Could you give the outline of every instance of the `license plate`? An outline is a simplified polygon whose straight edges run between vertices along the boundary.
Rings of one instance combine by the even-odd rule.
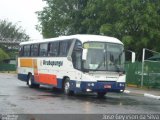
[[[104,85],[104,88],[111,88],[111,85]]]

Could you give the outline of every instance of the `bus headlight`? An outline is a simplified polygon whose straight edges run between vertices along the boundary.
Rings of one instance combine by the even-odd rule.
[[[94,83],[92,83],[91,86],[94,86]]]
[[[93,88],[94,84],[95,83],[88,83],[89,88],[91,85]]]
[[[119,84],[120,87],[124,87],[125,85],[122,83]]]

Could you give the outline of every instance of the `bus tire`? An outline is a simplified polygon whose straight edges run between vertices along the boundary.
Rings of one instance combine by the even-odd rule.
[[[74,92],[70,90],[70,84],[68,79],[67,78],[64,82],[64,86],[63,84],[64,87],[63,88],[64,94],[70,96],[74,95]]]
[[[103,98],[106,94],[106,92],[97,92],[98,99],[99,98]]]
[[[39,84],[35,84],[33,80],[32,79],[32,75],[30,74],[29,73],[28,78],[27,85],[31,88],[39,88],[40,85]]]

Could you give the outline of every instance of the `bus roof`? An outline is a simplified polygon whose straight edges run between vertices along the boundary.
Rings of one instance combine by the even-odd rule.
[[[76,34],[78,35],[63,36],[58,37],[54,38],[44,39],[40,40],[36,40],[28,41],[20,43],[20,45],[32,44],[37,43],[42,43],[56,41],[68,39],[77,39],[81,41],[82,43],[92,41],[94,41],[107,42],[114,43],[123,44],[121,41],[116,38],[112,37],[105,36],[99,35],[82,35]]]

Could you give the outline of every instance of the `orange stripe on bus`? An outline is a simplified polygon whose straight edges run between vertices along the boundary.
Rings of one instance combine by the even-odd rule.
[[[53,85],[57,86],[57,79],[56,75],[48,74],[39,74],[39,75],[38,79],[39,78],[38,82],[46,84]]]
[[[20,59],[20,67],[33,67],[33,59]]]

